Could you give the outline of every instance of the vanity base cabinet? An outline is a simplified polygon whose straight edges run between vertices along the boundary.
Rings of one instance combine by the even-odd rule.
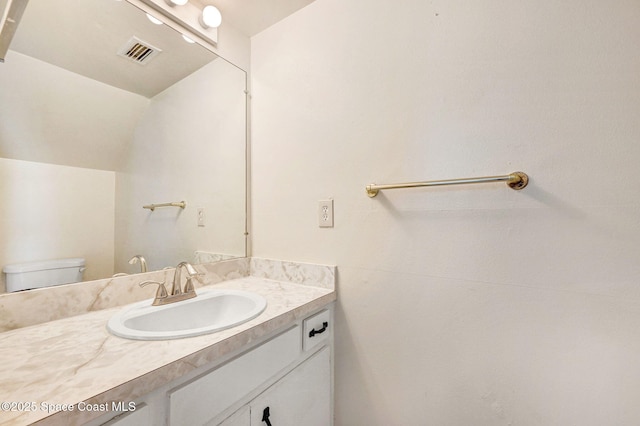
[[[221,364],[202,369],[155,390],[137,401],[138,409],[134,412],[100,417],[88,425],[141,426],[217,425],[222,426],[329,426],[333,425],[332,378],[333,307],[329,307],[291,325],[283,331],[252,348]]]
[[[209,426],[327,426],[332,425],[331,388],[331,351],[330,347],[324,347],[258,396],[221,423],[209,423]]]
[[[121,414],[117,416],[113,419],[104,424],[104,426],[153,426],[153,422],[151,410],[146,404],[142,404],[137,407],[135,411],[128,413]]]
[[[251,424],[250,406],[246,406],[241,409],[225,420],[221,423],[217,424],[219,426],[247,426]]]
[[[325,347],[280,380],[250,403],[250,426],[301,426],[328,426],[332,424],[331,395],[331,371],[330,348]]]
[[[169,405],[170,409],[169,422],[170,426],[188,426],[204,424],[211,420],[216,418],[229,407],[291,364],[298,358],[300,353],[301,337],[300,327],[296,325],[292,328],[247,353],[184,385],[169,392]]]

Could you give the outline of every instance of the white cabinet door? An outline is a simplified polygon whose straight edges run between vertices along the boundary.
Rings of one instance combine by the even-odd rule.
[[[260,395],[250,403],[251,415],[251,426],[327,426],[332,425],[331,406],[331,381],[330,348],[325,347]]]
[[[300,326],[296,326],[253,349],[237,358],[186,384],[173,389],[169,393],[169,424],[173,426],[186,426],[201,425],[211,421],[262,384],[296,361],[300,354],[301,348],[301,335]]]
[[[151,410],[149,406],[142,404],[135,411],[119,415],[104,424],[104,426],[151,426],[153,423],[151,415]]]
[[[249,406],[245,406],[239,410],[231,416],[218,425],[220,426],[250,426],[250,413]]]

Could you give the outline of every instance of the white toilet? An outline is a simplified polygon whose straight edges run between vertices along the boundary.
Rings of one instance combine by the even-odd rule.
[[[67,258],[7,265],[2,269],[6,276],[6,291],[11,292],[52,286],[82,281],[85,264],[85,258]]]

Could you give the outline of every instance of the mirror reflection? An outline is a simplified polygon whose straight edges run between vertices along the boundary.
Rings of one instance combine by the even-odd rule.
[[[206,262],[245,255],[246,77],[245,72],[166,26],[153,24],[145,14],[127,2],[110,0],[30,0],[0,71],[0,267],[44,260],[76,258],[85,259],[82,281],[104,278],[120,273],[133,273],[175,266],[179,261]],[[144,210],[145,205],[184,202],[186,206],[170,206]],[[7,273],[1,274],[0,291],[6,288]]]

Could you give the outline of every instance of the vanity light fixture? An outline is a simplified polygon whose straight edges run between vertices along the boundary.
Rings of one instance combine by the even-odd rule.
[[[3,63],[11,42],[17,29],[19,23],[24,11],[27,6],[27,1],[14,1],[0,0],[0,63]]]
[[[201,25],[206,29],[211,28],[215,28],[219,27],[222,21],[222,17],[220,12],[215,6],[209,5],[205,6],[203,10],[199,20]]]
[[[168,4],[171,6],[177,6],[175,5],[181,6],[186,5],[184,4],[188,3],[188,0],[165,0],[167,4]]]
[[[162,25],[163,23],[162,21],[156,18],[148,13],[146,15],[149,20],[154,24],[158,25]]]

